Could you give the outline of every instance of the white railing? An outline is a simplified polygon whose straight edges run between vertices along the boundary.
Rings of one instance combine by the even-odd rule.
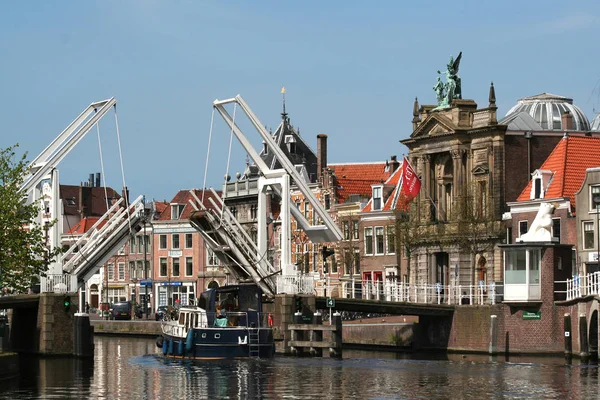
[[[279,274],[276,278],[276,292],[279,294],[285,293],[290,294],[314,294],[315,290],[315,281],[313,276],[299,275],[290,275],[284,276]]]
[[[502,295],[498,288],[502,286],[492,283],[485,285],[442,285],[438,283],[430,284],[409,284],[392,280],[380,281],[329,278],[319,282],[315,289],[315,295],[331,297],[333,293],[340,293],[342,298],[347,298],[399,302],[458,305],[492,305],[502,300]]]
[[[594,272],[583,275],[574,275],[572,278],[565,281],[557,281],[556,284],[566,284],[566,301],[593,295],[600,295],[600,272]],[[564,291],[555,291],[555,293],[565,293]]]
[[[69,274],[47,274],[46,277],[42,276],[40,280],[40,292],[44,293],[45,292],[65,293],[67,292],[71,293],[73,292],[77,292],[77,280],[76,276]]]

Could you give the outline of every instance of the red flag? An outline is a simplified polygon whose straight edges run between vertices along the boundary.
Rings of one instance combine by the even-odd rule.
[[[414,199],[418,194],[421,187],[421,183],[419,178],[416,173],[411,166],[405,156],[403,161],[402,184],[402,190],[407,201]]]

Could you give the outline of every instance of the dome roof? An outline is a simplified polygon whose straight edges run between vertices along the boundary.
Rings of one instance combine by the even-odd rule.
[[[600,131],[600,114],[599,114],[592,120],[591,127],[590,131]]]
[[[590,131],[590,126],[589,121],[581,109],[573,104],[573,99],[547,93],[543,93],[538,95],[522,98],[509,110],[504,119],[512,115],[522,112],[528,113],[540,126],[542,130],[566,130],[562,125],[562,116],[567,110],[573,115],[573,130],[580,131]]]

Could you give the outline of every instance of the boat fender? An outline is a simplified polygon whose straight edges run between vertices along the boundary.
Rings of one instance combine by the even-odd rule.
[[[194,330],[189,328],[186,339],[186,344],[185,348],[186,352],[190,352],[191,351],[193,347],[194,337]]]
[[[242,338],[238,336],[238,344],[243,345],[247,344],[247,337],[246,335],[242,341]]]
[[[162,348],[163,346],[164,341],[162,336],[158,336],[160,337],[157,337],[156,341],[156,345],[158,348]]]
[[[171,355],[173,354],[173,340],[171,339],[172,340],[168,340],[168,354]]]
[[[183,356],[184,352],[183,354],[184,348],[184,343],[182,339],[179,343],[178,341],[178,349],[177,347],[178,355],[179,355]]]
[[[162,351],[165,356],[167,354],[168,344],[169,341],[167,340],[163,340],[162,347]]]

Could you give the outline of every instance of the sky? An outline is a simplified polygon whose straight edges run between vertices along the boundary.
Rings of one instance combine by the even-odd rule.
[[[66,0],[53,2],[27,1],[0,3],[0,149],[19,143],[18,154],[26,153],[30,162],[64,130],[90,103],[113,97],[117,99],[117,114],[107,113],[97,129],[91,130],[58,166],[61,184],[79,185],[89,174],[104,171],[105,183],[119,191],[125,181],[132,196],[145,195],[147,199],[170,201],[179,190],[212,186],[220,190],[226,173],[243,172],[247,154],[235,140],[230,147],[230,131],[219,116],[212,117],[212,101],[241,94],[265,127],[275,129],[281,121],[282,87],[286,88],[286,108],[292,124],[315,151],[317,134],[328,134],[328,163],[373,162],[408,153],[399,141],[410,137],[414,97],[422,104],[435,104],[436,70],[444,70],[450,56],[463,52],[460,68],[463,97],[487,107],[490,82],[494,81],[499,116],[503,116],[520,98],[545,92],[571,97],[591,120],[600,109],[600,12],[595,1],[438,1],[422,2],[386,1],[283,1],[123,0],[85,1]],[[258,150],[262,147],[257,134],[236,110],[236,120]]]

